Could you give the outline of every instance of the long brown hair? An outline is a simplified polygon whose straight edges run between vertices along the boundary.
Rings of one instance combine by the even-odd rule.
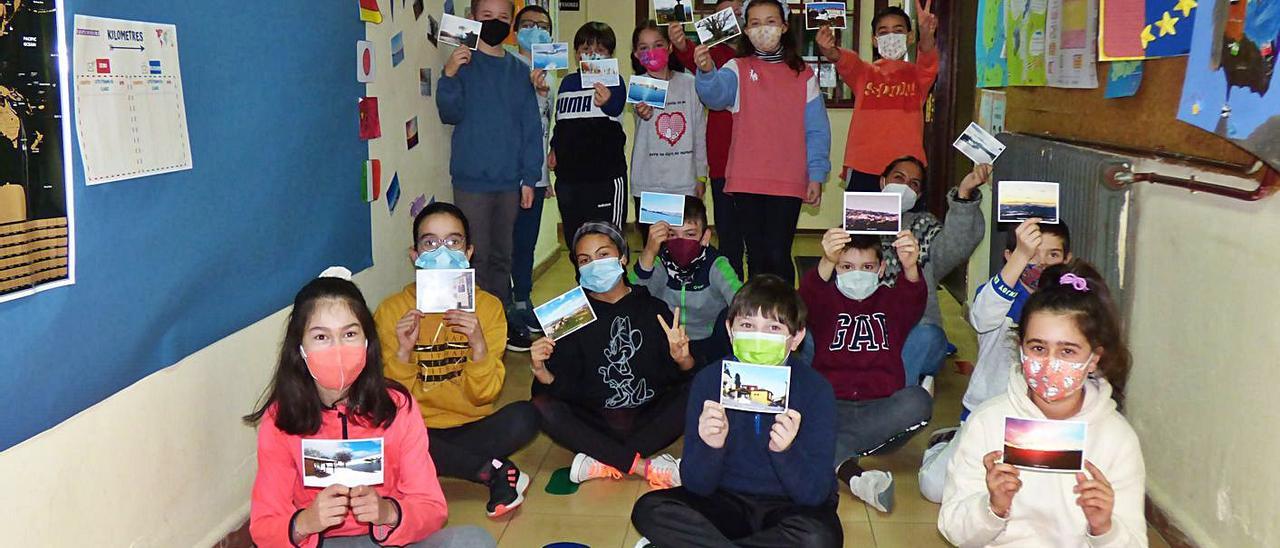
[[[744,9],[744,14],[749,20],[749,11],[763,5],[771,5],[778,10],[783,22],[787,24],[788,29],[780,38],[780,43],[783,63],[798,74],[805,69],[806,65],[799,52],[799,45],[803,35],[796,32],[796,26],[791,23],[790,10],[781,0],[752,0]],[[747,28],[742,28],[743,36],[739,37],[737,44],[737,57],[746,57],[755,55],[755,47],[745,35]]]

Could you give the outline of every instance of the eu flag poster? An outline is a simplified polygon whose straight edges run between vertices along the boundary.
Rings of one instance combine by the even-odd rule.
[[[1212,4],[1213,0],[1100,0],[1099,59],[1103,61],[1136,60],[1189,54],[1196,12],[1200,3]]]

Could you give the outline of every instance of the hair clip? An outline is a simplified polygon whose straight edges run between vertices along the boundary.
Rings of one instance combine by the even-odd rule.
[[[331,266],[320,273],[319,278],[326,278],[326,277],[342,279],[342,280],[351,281],[352,277],[352,272],[347,268],[340,266]]]
[[[1071,273],[1066,273],[1060,277],[1059,282],[1062,285],[1069,285],[1077,291],[1088,292],[1090,288],[1089,287],[1086,279]]]

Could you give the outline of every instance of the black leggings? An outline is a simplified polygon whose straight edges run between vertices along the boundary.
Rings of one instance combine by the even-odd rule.
[[[518,401],[507,405],[485,418],[457,427],[428,429],[430,455],[436,467],[438,475],[483,483],[487,482],[492,461],[505,459],[531,441],[538,434],[538,413],[528,401]]]
[[[637,454],[647,458],[673,443],[683,434],[685,409],[688,395],[688,383],[669,388],[661,395],[639,408],[625,409],[589,409],[543,393],[534,397],[532,402],[542,417],[542,429],[557,443],[571,451],[585,454],[624,473],[629,471]]]
[[[714,207],[714,222],[719,252],[728,259],[731,265],[737,273],[740,279],[744,279],[743,257],[744,249],[741,221],[734,205],[733,197],[723,192],[726,182],[724,178],[711,179],[711,191]]]
[[[742,494],[721,489],[706,497],[694,494],[682,487],[649,492],[640,498],[633,507],[632,522],[638,532],[658,547],[796,547],[815,548],[840,547],[843,542],[842,527],[836,511],[838,500],[834,494],[821,506],[801,506],[784,497]]]
[[[739,193],[734,195],[735,208],[740,219],[752,221],[741,225],[746,244],[749,275],[772,274],[778,275],[790,284],[794,284],[795,275],[791,252],[802,202],[799,198]]]

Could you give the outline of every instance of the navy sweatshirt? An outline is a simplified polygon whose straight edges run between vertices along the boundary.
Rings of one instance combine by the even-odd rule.
[[[574,183],[612,180],[626,175],[627,167],[625,153],[626,138],[620,117],[626,103],[626,89],[621,85],[609,87],[612,95],[602,108],[594,104],[594,87],[582,88],[579,72],[566,75],[560,85],[556,102],[555,123],[550,147],[556,152],[556,181]]]
[[[470,62],[460,67],[455,77],[440,76],[435,94],[440,118],[443,123],[455,126],[451,139],[450,174],[455,188],[470,192],[497,192],[518,190],[520,185],[535,186],[541,179],[544,160],[542,128],[536,96],[529,78],[529,67],[510,53],[498,58],[475,50]]]
[[[707,496],[720,489],[745,494],[785,497],[799,505],[818,506],[827,503],[837,483],[832,466],[835,450],[835,400],[831,385],[805,361],[794,354],[787,361],[792,368],[788,403],[801,415],[800,430],[792,444],[786,451],[780,453],[769,450],[770,432],[774,422],[774,415],[725,409],[729,429],[723,449],[712,449],[698,435],[698,420],[706,400],[719,402],[721,365],[703,368],[693,379],[687,407],[684,452],[680,470],[683,486],[695,494]]]

